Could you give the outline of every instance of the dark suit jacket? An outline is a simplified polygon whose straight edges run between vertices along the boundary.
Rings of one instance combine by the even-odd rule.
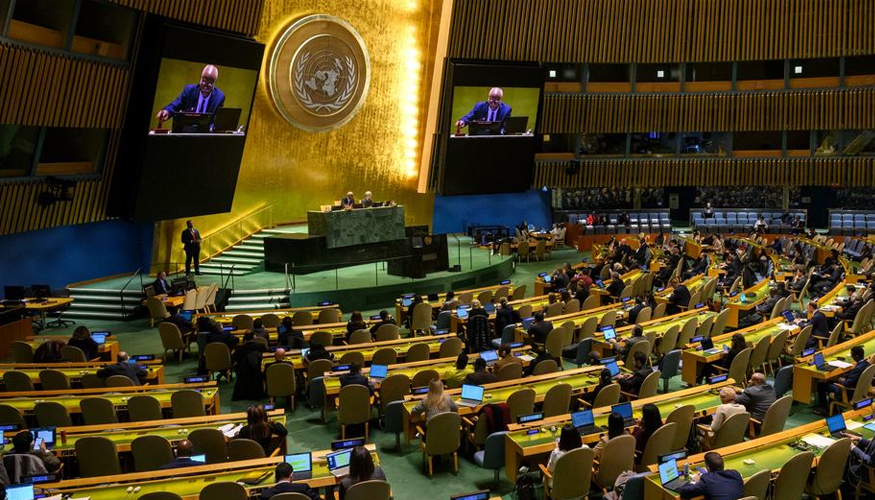
[[[346,374],[340,376],[340,383],[342,388],[349,385],[361,385],[367,387],[371,394],[373,392],[373,388],[369,382],[368,378],[361,374],[346,373]]]
[[[181,242],[183,243],[185,251],[191,251],[200,249],[200,245],[201,235],[197,229],[193,229],[194,233],[194,237],[192,234],[192,231],[187,228],[181,232]]]
[[[482,101],[477,103],[470,112],[460,119],[466,122],[477,121],[483,121],[487,120],[490,110],[486,101]],[[495,121],[503,121],[509,116],[511,116],[511,107],[503,102],[500,104],[497,112]]]
[[[827,318],[819,309],[812,316],[808,323],[808,324],[812,325],[812,337],[828,338],[830,334]]]
[[[856,387],[858,379],[865,369],[869,367],[869,363],[865,358],[855,364],[855,366],[849,371],[843,375],[843,381],[842,385],[849,388],[853,388]]]
[[[611,283],[607,286],[606,290],[612,297],[617,298],[621,295],[623,290],[626,286],[622,279],[611,280]]]
[[[667,314],[676,314],[680,312],[679,306],[686,307],[691,299],[691,295],[686,286],[682,284],[677,284],[668,300]]]
[[[203,465],[202,463],[194,461],[189,457],[179,457],[168,463],[160,467],[161,470],[181,468]]]
[[[153,289],[156,294],[166,294],[170,292],[170,286],[166,280],[156,279],[152,284]]]
[[[318,500],[319,498],[318,493],[313,490],[305,483],[296,483],[284,482],[277,484],[273,487],[263,490],[260,495],[260,499],[269,499],[281,493],[288,493],[292,492],[305,494],[313,500]]]
[[[697,483],[688,483],[682,486],[679,491],[681,498],[692,498],[703,495],[706,500],[736,500],[744,496],[744,484],[740,474],[734,470],[723,470],[725,471],[709,472],[701,475]]]
[[[355,205],[355,199],[351,200],[344,196],[341,200],[341,206]]]
[[[132,380],[135,385],[141,385],[140,377],[145,377],[147,374],[147,370],[143,366],[136,363],[121,362],[107,366],[97,371],[97,376],[103,378],[107,378],[114,375],[120,375],[125,376]]]
[[[539,323],[533,323],[527,332],[529,336],[534,337],[535,342],[540,343],[545,343],[548,335],[554,328],[552,322],[545,320]]]
[[[497,382],[498,380],[497,376],[487,371],[482,371],[480,372],[473,372],[467,375],[463,381],[463,384],[470,385],[482,385]]]
[[[736,398],[736,403],[743,405],[751,415],[755,419],[762,421],[768,409],[776,400],[776,394],[773,387],[767,383],[760,386],[753,385],[748,387],[740,394]]]
[[[190,84],[185,86],[183,90],[175,100],[163,108],[163,109],[172,113],[180,111],[187,112],[196,112],[200,96],[199,84]],[[214,86],[208,100],[206,112],[214,114],[217,108],[223,106],[225,98],[224,93]]]

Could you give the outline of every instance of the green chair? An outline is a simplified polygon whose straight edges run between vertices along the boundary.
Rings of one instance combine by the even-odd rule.
[[[131,387],[135,386],[134,382],[128,377],[123,375],[110,375],[106,380],[106,387],[112,388],[125,387]]]
[[[422,370],[415,373],[412,379],[411,383],[413,387],[427,387],[433,379],[440,379],[440,375],[437,370],[431,369],[425,369],[427,370]]]
[[[521,415],[527,415],[533,413],[534,409],[534,403],[536,395],[534,390],[530,388],[524,388],[514,392],[508,397],[506,401],[511,420],[511,422],[516,422],[518,417]]]
[[[138,437],[132,441],[130,446],[134,462],[134,471],[139,472],[157,470],[174,460],[174,454],[170,442],[166,439],[160,436],[152,435],[146,435]]]
[[[201,393],[191,389],[175,391],[171,396],[171,406],[173,413],[173,418],[198,417],[206,415],[205,408],[205,402]]]
[[[609,489],[613,488],[617,478],[624,472],[633,470],[636,442],[633,436],[626,434],[609,439],[602,449],[599,462],[598,471],[593,478],[594,483],[605,492]]]
[[[396,364],[397,360],[397,352],[393,348],[389,347],[384,347],[376,350],[372,356],[371,363],[373,365],[389,365]]]
[[[194,455],[202,454],[206,456],[206,463],[211,464],[228,462],[228,456],[226,446],[226,440],[224,434],[217,429],[209,428],[203,428],[192,431],[188,436],[188,440],[192,442]]]
[[[202,489],[199,495],[199,500],[248,500],[248,494],[246,489],[241,485],[235,482],[216,482],[208,485]]]
[[[640,464],[636,466],[636,472],[646,472],[649,466],[657,463],[658,456],[667,454],[672,451],[672,447],[675,441],[675,436],[677,432],[677,424],[672,422],[665,424],[656,430],[647,441],[647,443],[641,455]]]
[[[456,337],[446,339],[443,343],[440,344],[438,358],[455,358],[463,351],[463,343],[461,339]]]
[[[129,417],[130,421],[134,422],[162,420],[163,416],[162,408],[160,402],[154,397],[146,395],[136,395],[130,397],[127,404]]]
[[[797,453],[782,466],[774,482],[772,500],[797,500],[802,498],[807,482],[814,456],[812,452],[807,451],[805,452]]]
[[[96,373],[87,373],[82,375],[80,379],[80,383],[84,389],[94,388],[101,388],[106,387],[106,383],[105,379],[97,376]]]
[[[793,401],[792,396],[788,395],[780,398],[770,405],[761,423],[751,417],[751,426],[753,431],[754,424],[759,424],[760,430],[758,436],[763,437],[783,431],[784,426],[788,417]],[[753,437],[753,432],[750,433]]]
[[[744,481],[744,494],[759,500],[765,500],[767,497],[767,493],[771,480],[771,470],[766,469],[758,472]]]
[[[549,498],[555,500],[568,500],[588,497],[589,493],[592,472],[593,450],[587,447],[583,447],[569,451],[557,460],[554,471],[550,472],[545,465],[539,464],[544,482],[544,499]]]
[[[84,352],[79,348],[75,346],[66,345],[61,348],[60,353],[63,360],[69,362],[74,363],[87,362],[88,360]]]
[[[544,398],[542,409],[545,418],[565,414],[569,411],[572,389],[571,385],[566,383],[558,383],[549,389]],[[544,363],[539,363],[539,366]]]
[[[283,397],[288,398],[290,409],[294,412],[295,406],[295,395],[297,391],[296,382],[296,377],[293,365],[285,363],[274,363],[269,365],[265,373],[266,381],[266,390],[267,394],[270,398],[271,403],[275,403],[277,397]]]
[[[10,347],[12,359],[14,363],[33,363],[34,348],[29,343],[22,341],[16,340],[11,343]]]
[[[228,459],[230,461],[239,461],[265,458],[265,454],[264,450],[260,444],[254,440],[242,438],[234,438],[226,444]]]
[[[810,478],[806,490],[810,497],[815,498],[831,497],[839,491],[849,456],[850,452],[850,439],[842,438],[829,445],[819,458],[817,467],[814,474]]]
[[[349,425],[356,425],[363,424],[365,428],[364,438],[367,440],[369,436],[369,423],[371,414],[370,401],[370,394],[368,388],[361,385],[354,384],[341,388],[338,398],[338,419],[341,426],[341,439],[346,439],[346,427]]]
[[[211,342],[205,346],[204,352],[206,368],[212,377],[212,373],[223,374],[230,381],[233,376],[233,367],[230,350],[227,344],[220,342]]]
[[[352,332],[347,342],[349,345],[362,344],[367,344],[372,342],[372,338],[369,329],[360,329]]]
[[[405,362],[409,363],[412,362],[425,361],[430,358],[430,348],[428,344],[424,343],[417,343],[410,345],[406,353]]]
[[[334,341],[334,337],[332,333],[327,331],[315,331],[311,336],[309,340],[309,344],[313,344],[317,343],[322,345],[325,347],[331,347]]]
[[[695,405],[686,405],[674,409],[665,420],[665,423],[676,423],[677,427],[674,441],[670,448],[672,450],[679,450],[685,448],[691,431],[695,410]]]
[[[6,404],[0,404],[0,424],[5,425],[17,425],[19,429],[24,429],[26,427],[23,415],[17,408]]]
[[[115,443],[109,439],[104,437],[84,437],[76,440],[75,445],[76,454],[79,466],[80,476],[84,478],[93,477],[115,475],[121,474],[121,468],[119,462],[117,449]]]
[[[69,377],[59,370],[48,369],[40,371],[39,375],[40,383],[43,390],[69,390],[71,387]]]
[[[3,373],[3,380],[6,391],[11,392],[17,392],[34,391],[35,389],[30,376],[22,372],[11,370],[13,371],[7,371]]]
[[[370,480],[355,484],[346,491],[345,496],[345,500],[389,500],[391,496],[391,488],[388,482],[381,480]]]
[[[118,418],[115,407],[111,401],[105,398],[99,397],[87,397],[80,400],[80,407],[83,419],[85,425],[97,425],[118,423]]]
[[[38,426],[43,427],[51,426],[60,427],[68,427],[73,425],[70,415],[66,407],[57,402],[51,401],[46,402],[39,402],[34,405],[34,415],[37,421]]]
[[[186,343],[179,328],[176,324],[168,322],[161,322],[158,328],[163,350],[162,359],[166,361],[168,351],[176,354],[181,363],[186,350],[190,348],[190,344]]]
[[[499,381],[505,381],[522,378],[523,371],[521,363],[511,363],[503,366],[498,370],[497,375]],[[539,367],[543,362],[538,364]]]
[[[428,432],[417,425],[417,430],[421,438],[420,448],[422,452],[424,465],[427,465],[428,476],[433,477],[433,456],[453,454],[455,473],[458,473],[458,449],[460,445],[460,432],[461,418],[459,414],[454,412],[446,412],[435,415],[428,423]]]

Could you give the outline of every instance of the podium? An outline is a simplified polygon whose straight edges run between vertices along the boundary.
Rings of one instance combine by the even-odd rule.
[[[358,245],[397,240],[405,238],[405,227],[404,206],[393,206],[332,211],[328,212],[308,211],[308,232],[310,236],[321,236],[325,238],[326,248],[330,249]]]

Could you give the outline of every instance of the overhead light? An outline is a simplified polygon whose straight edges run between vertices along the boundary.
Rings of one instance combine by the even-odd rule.
[[[554,78],[558,75],[557,74],[556,70],[549,70],[549,76],[550,78]]]
[[[803,67],[800,65],[798,65],[794,67],[794,73],[797,74],[802,74],[803,70]]]
[[[657,73],[657,77],[660,78],[664,78],[665,76],[665,71],[663,70],[658,70]]]

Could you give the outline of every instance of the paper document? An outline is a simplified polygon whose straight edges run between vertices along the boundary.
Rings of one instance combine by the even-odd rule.
[[[820,448],[824,448],[830,446],[834,441],[833,439],[823,436],[816,434],[810,434],[801,438],[801,442],[802,441],[812,446]]]
[[[236,437],[240,430],[243,426],[243,424],[233,425],[235,424],[228,424],[219,428],[219,429],[227,438],[231,438]]]
[[[854,420],[848,420],[850,421],[846,421],[846,429],[848,430],[852,430],[865,426],[862,422]]]
[[[534,360],[534,357],[533,357],[529,355],[520,355],[519,358],[520,359],[527,362],[530,362]]]
[[[842,369],[847,368],[853,366],[851,365],[853,364],[838,360],[834,360],[827,363],[831,366]]]

